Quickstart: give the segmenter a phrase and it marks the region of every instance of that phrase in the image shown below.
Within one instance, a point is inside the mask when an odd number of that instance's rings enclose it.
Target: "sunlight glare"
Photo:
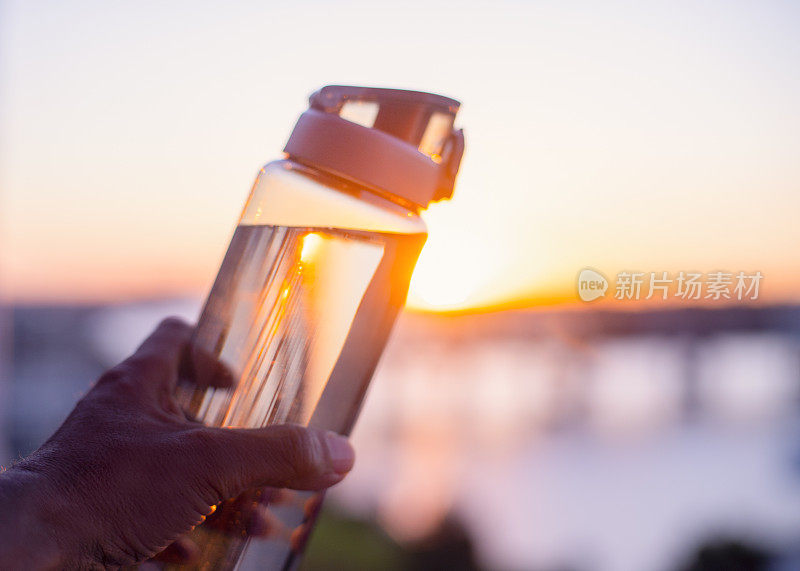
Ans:
[[[323,239],[318,233],[309,233],[303,238],[300,258],[301,262],[308,262],[312,260],[319,248]]]
[[[496,282],[503,269],[510,267],[512,252],[502,250],[499,245],[487,240],[487,236],[475,234],[464,221],[450,216],[447,212],[432,208],[426,217],[430,220],[431,233],[416,266],[411,282],[408,304],[411,308],[430,311],[448,311],[468,309],[486,303],[492,303],[492,284]]]

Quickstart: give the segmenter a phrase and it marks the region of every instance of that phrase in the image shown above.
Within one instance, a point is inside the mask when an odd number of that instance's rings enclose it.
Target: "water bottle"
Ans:
[[[432,202],[451,197],[464,145],[462,131],[453,127],[459,103],[452,99],[424,92],[345,86],[327,86],[310,95],[310,108],[301,115],[284,150],[285,158],[267,164],[259,172],[197,325],[191,350],[198,360],[209,353],[220,360],[231,374],[231,386],[180,385],[177,396],[188,417],[218,427],[259,427],[276,423],[295,423],[349,434],[398,312],[403,308],[413,268],[428,233],[420,212]],[[266,489],[253,491],[224,504],[190,535],[202,552],[199,561],[173,569],[292,569],[297,563],[321,502],[321,494]],[[268,509],[272,524],[266,538],[248,538],[247,512],[253,509]]]

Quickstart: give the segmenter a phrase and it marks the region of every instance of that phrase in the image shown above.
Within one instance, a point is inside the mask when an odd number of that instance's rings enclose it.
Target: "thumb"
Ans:
[[[204,427],[191,429],[186,435],[184,449],[189,456],[190,464],[197,467],[197,474],[219,501],[234,497],[248,489],[264,486],[279,487],[306,490],[320,490],[339,482],[351,470],[354,463],[354,452],[346,438],[332,432],[292,425],[276,425],[258,429],[239,429]]]

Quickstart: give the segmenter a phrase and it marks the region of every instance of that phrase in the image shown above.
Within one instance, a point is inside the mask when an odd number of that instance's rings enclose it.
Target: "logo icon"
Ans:
[[[589,302],[605,296],[608,289],[608,280],[603,274],[591,268],[585,268],[580,271],[577,280],[577,289],[580,299],[585,302]]]

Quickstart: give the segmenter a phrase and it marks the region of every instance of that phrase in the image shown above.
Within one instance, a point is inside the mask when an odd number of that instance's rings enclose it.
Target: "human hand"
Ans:
[[[0,568],[104,568],[135,564],[155,555],[204,520],[223,501],[255,487],[267,486],[305,490],[322,490],[342,480],[354,463],[354,452],[345,438],[332,433],[290,425],[272,426],[260,429],[228,429],[207,427],[186,418],[173,397],[193,329],[177,319],[168,319],[126,360],[104,374],[80,402],[55,434],[38,450],[0,475],[0,499],[5,507],[0,513]],[[226,375],[219,363],[206,363],[203,375]]]

